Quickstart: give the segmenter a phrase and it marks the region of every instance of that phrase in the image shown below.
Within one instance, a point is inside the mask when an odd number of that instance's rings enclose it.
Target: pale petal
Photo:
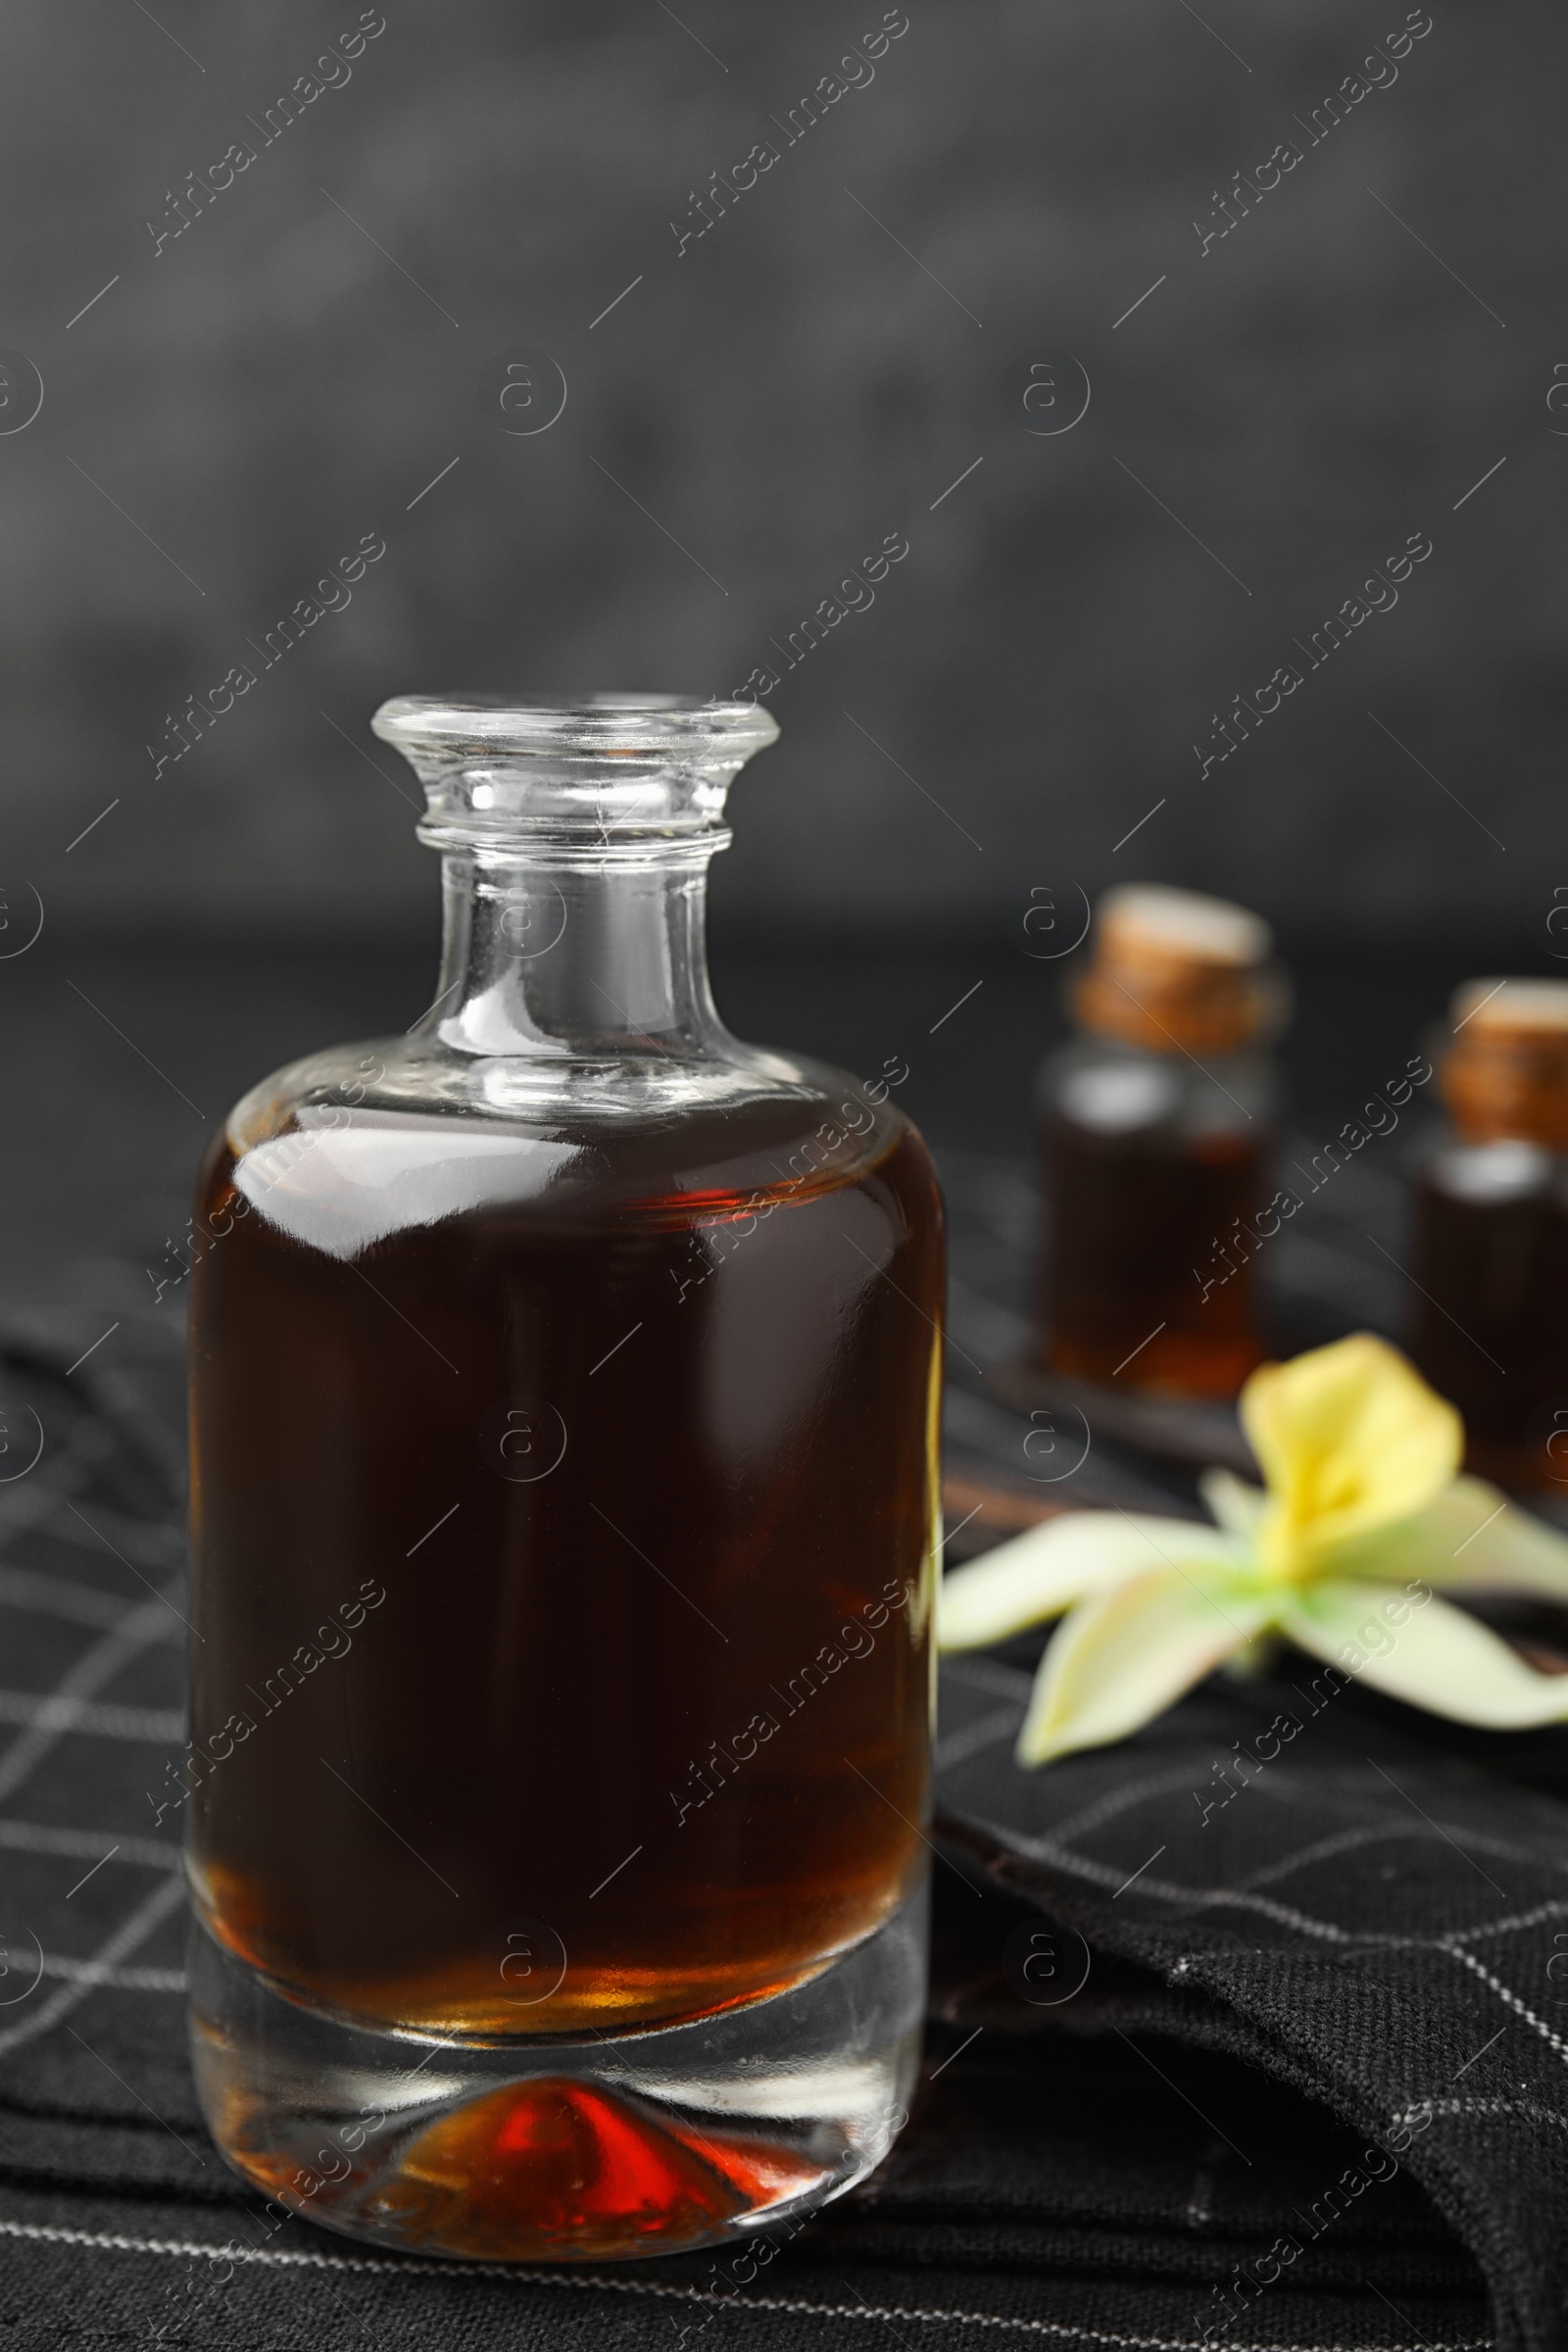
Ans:
[[[1420,1579],[1444,1591],[1517,1592],[1568,1603],[1568,1537],[1521,1509],[1489,1482],[1462,1476],[1432,1505],[1408,1520],[1346,1545],[1323,1563],[1326,1574],[1402,1583]]]
[[[1242,1393],[1240,1411],[1271,1494],[1258,1534],[1263,1555],[1276,1570],[1289,1573],[1311,1567],[1330,1548],[1420,1512],[1448,1487],[1458,1467],[1463,1436],[1459,1415],[1425,1384],[1399,1352],[1372,1335],[1361,1334],[1252,1373]]]
[[[1200,1476],[1199,1487],[1203,1502],[1219,1527],[1250,1544],[1254,1542],[1259,1522],[1267,1508],[1268,1496],[1263,1490],[1241,1480],[1223,1467],[1212,1467]]]
[[[1231,1565],[1240,1548],[1222,1533],[1201,1523],[1116,1512],[1070,1512],[1007,1541],[977,1559],[948,1573],[938,1591],[938,1642],[944,1650],[984,1646],[1060,1613],[1083,1596],[1170,1562]]]
[[[1161,1567],[1086,1600],[1074,1609],[1045,1651],[1016,1751],[1020,1764],[1038,1765],[1066,1752],[1121,1739],[1147,1724],[1262,1628],[1278,1598],[1210,1573],[1207,1589],[1178,1569]]]
[[[1492,1729],[1521,1729],[1568,1719],[1568,1675],[1547,1676],[1531,1669],[1506,1642],[1469,1614],[1433,1594],[1423,1604],[1382,1587],[1349,1580],[1327,1580],[1309,1589],[1280,1620],[1281,1629],[1302,1648],[1398,1699],[1460,1722]]]

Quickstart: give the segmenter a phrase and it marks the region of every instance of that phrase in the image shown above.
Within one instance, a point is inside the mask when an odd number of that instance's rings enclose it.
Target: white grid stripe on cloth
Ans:
[[[1112,1819],[1147,1797],[1164,1795],[1191,1788],[1191,1769],[1185,1765],[1177,1770],[1165,1769],[1120,1785],[1109,1794],[1079,1810],[1057,1826],[1054,1835],[1064,1844]]]
[[[1382,1838],[1426,1842],[1460,1838],[1494,1856],[1541,1869],[1568,1872],[1568,1856],[1494,1838],[1470,1826],[1416,1819],[1375,1800],[1358,1808],[1374,1816],[1327,1839],[1317,1839],[1229,1885],[1190,1886],[1158,1877],[1139,1879],[1143,1894],[1189,1911],[1234,1906],[1249,1909],[1321,1940],[1403,1948],[1447,1948],[1458,1935],[1472,1940],[1504,1931],[1508,1914],[1469,1929],[1430,1936],[1382,1936],[1370,1931],[1348,1932],[1337,1924],[1255,1894],[1252,1889],[1334,1853]],[[997,1838],[1091,1884],[1118,1887],[1126,1878],[1122,1865],[1102,1863],[1073,1850],[1068,1838],[1102,1826],[1147,1798],[1190,1786],[1190,1767],[1130,1783],[1060,1824],[1054,1833],[1030,1835],[983,1823]],[[1535,1924],[1557,1913],[1555,1903],[1538,1905],[1517,1924]],[[1365,1788],[1359,1773],[1317,1777],[1349,1780],[1353,1789]],[[1278,1774],[1271,1793],[1283,1794]]]
[[[1280,1860],[1260,1867],[1238,1882],[1240,1887],[1254,1890],[1319,1861],[1330,1859],[1394,1836],[1405,1837],[1420,1829],[1420,1825],[1392,1821],[1384,1824],[1362,1824],[1297,1849]]]
[[[0,2236],[149,2257],[164,2256],[205,2261],[225,2260],[238,2267],[272,2267],[391,2276],[411,2285],[459,2277],[570,2292],[602,2292],[741,2311],[788,2312],[889,2325],[895,2322],[1028,2334],[1064,2344],[1094,2345],[1107,2352],[1213,2352],[1201,2338],[1135,2335],[1058,2322],[952,2308],[817,2302],[805,2297],[738,2294],[619,2278],[447,2261],[436,2265],[321,2253],[241,2248],[230,2243],[185,2239],[158,2239],[0,2220]],[[1405,2352],[1401,2345],[1227,2342],[1223,2352]],[[1450,2339],[1434,2352],[1494,2352],[1493,2337]]]
[[[1462,1930],[1457,1930],[1444,1936],[1442,1941],[1445,1948],[1454,1948],[1468,1942],[1524,1932],[1549,1919],[1568,1916],[1568,1898],[1553,1898],[1536,1906],[1530,1911]]]
[[[186,1898],[183,1876],[167,1880],[142,1900],[81,1968],[80,1973],[59,1987],[31,2016],[0,2031],[0,2057],[48,2032],[80,2004],[97,1985],[107,1981],[105,1973],[140,1946]]]
[[[1264,1774],[1252,1786],[1259,1793],[1287,1806],[1321,1794],[1326,1788],[1342,1787],[1345,1808],[1364,1817],[1356,1826],[1376,1834],[1405,1829],[1406,1818],[1374,1790],[1369,1792],[1366,1778],[1358,1766],[1336,1772],[1314,1772],[1309,1787],[1296,1787],[1289,1771]],[[1185,1765],[1127,1782],[1055,1826],[1051,1840],[1059,1847],[1121,1815],[1148,1798],[1192,1788],[1191,1769]],[[1518,1862],[1530,1867],[1568,1871],[1568,1854],[1527,1846],[1467,1824],[1458,1834],[1471,1845],[1496,1859]],[[1446,1835],[1441,1824],[1409,1824],[1409,1834],[1426,1838]],[[1310,1845],[1269,1867],[1277,1875],[1313,1852]]]
[[[1568,2062],[1568,2041],[1534,2012],[1524,2000],[1470,1953],[1448,1947],[1452,1957],[1484,1983],[1496,1997],[1525,2023],[1550,2047],[1559,2059]]]
[[[182,1852],[177,1842],[120,1833],[112,1829],[79,1829],[0,1818],[0,1849],[95,1861],[107,1858],[106,1839],[119,1845],[109,1867],[126,1864],[178,1873],[182,1866]]]
[[[1188,1912],[1236,1906],[1269,1918],[1318,1939],[1343,1944],[1378,1943],[1387,1940],[1406,1942],[1411,1938],[1384,1938],[1351,1932],[1264,1898],[1221,1886],[1194,1887],[1160,1878],[1140,1876],[1139,1885],[1145,1896],[1173,1903]],[[997,1839],[1068,1875],[1101,1887],[1115,1889],[1125,1884],[1125,1870],[1082,1857],[1053,1838],[982,1823]]]
[[[1348,1812],[1360,1814],[1374,1825],[1389,1818],[1389,1809],[1357,1764],[1338,1770],[1315,1772],[1311,1786],[1294,1784],[1290,1775],[1275,1773],[1255,1783],[1258,1792],[1281,1804],[1294,1805],[1321,1795],[1324,1790],[1341,1790],[1339,1800]],[[1554,1825],[1544,1845],[1530,1845],[1471,1823],[1455,1832],[1467,1844],[1496,1860],[1516,1862],[1528,1868],[1568,1872],[1568,1855]],[[1435,1821],[1427,1826],[1439,1836],[1448,1834]]]
[[[142,1565],[161,1569],[165,1585],[131,1596],[8,1561],[0,1565],[0,1607],[80,1626],[95,1634],[49,1692],[0,1690],[0,1724],[16,1725],[19,1734],[0,1755],[0,1801],[24,1788],[67,1736],[175,1744],[184,1737],[180,1710],[113,1704],[97,1696],[150,1648],[165,1652],[187,1637],[177,1606],[181,1580],[169,1572],[183,1556],[181,1532],[169,1520],[137,1519],[106,1502],[93,1502],[89,1520],[74,1505],[121,1441],[110,1419],[87,1418],[53,1451],[47,1441],[36,1473],[0,1498],[0,1541],[8,1550],[24,1535],[45,1534],[139,1579]],[[167,1994],[183,1988],[183,1971],[123,1965],[184,1902],[183,1861],[177,1844],[105,1828],[85,1829],[0,1817],[0,1850],[122,1868],[154,1869],[157,1882],[88,1956],[43,1953],[41,1977],[55,1987],[24,2015],[0,2024],[0,2054],[9,2053],[52,2031],[99,1987]],[[121,1378],[116,1401],[140,1424],[149,1418],[144,1403]]]
[[[41,1973],[46,1978],[74,1983],[87,1981],[91,1989],[103,1984],[111,1988],[164,1994],[182,1994],[188,1990],[188,1975],[182,1968],[122,1967],[97,1961],[44,1953]]]
[[[152,1642],[152,1628],[162,1616],[167,1603],[157,1596],[128,1606],[119,1628],[105,1634],[81,1655],[49,1695],[57,1701],[93,1697]],[[26,1782],[68,1728],[40,1720],[20,1734],[0,1757],[0,1802],[11,1797]]]
[[[0,1688],[0,1724],[127,1741],[151,1742],[165,1745],[181,1742],[184,1735],[183,1710],[98,1703],[82,1697],[48,1695]]]

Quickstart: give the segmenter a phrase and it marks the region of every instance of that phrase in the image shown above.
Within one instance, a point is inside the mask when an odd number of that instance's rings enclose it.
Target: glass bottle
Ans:
[[[469,2258],[602,2259],[708,2244],[840,2194],[887,2151],[912,2078],[923,2001],[943,1220],[929,1154],[878,1082],[739,1044],[720,1024],[706,978],[704,894],[729,783],[777,726],[749,705],[604,698],[573,709],[409,698],[384,705],[373,725],[412,761],[428,798],[420,835],[445,860],[445,956],[436,1002],[411,1034],[305,1058],[248,1093],[210,1144],[199,1175],[192,1313],[193,1621],[188,1858],[196,1914],[191,2030],[209,2123],[232,2164],[270,2195],[358,2238]]]
[[[1285,993],[1265,923],[1240,906],[1174,888],[1127,885],[1105,893],[1098,906],[1093,956],[1071,991],[1079,1035],[1044,1062],[1038,1088],[1048,1229],[1041,1287],[1040,1364],[1056,1375],[1212,1399],[1232,1397],[1264,1354],[1252,1259],[1269,1203],[1277,1090],[1266,1044],[1284,1020]]]
[[[1568,980],[1485,978],[1461,986],[1450,1007],[1451,1041],[1441,1061],[1440,1082],[1451,1123],[1434,1139],[1414,1176],[1409,1353],[1426,1376],[1464,1415],[1469,1468],[1511,1485],[1568,1484],[1568,1367],[1562,1335],[1568,1327]]]

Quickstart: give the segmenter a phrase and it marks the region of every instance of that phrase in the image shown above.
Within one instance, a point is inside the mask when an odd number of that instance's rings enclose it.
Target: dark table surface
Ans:
[[[92,1506],[120,1548],[95,1565],[79,1534],[59,1564],[73,1592],[129,1568],[139,1582],[178,1574],[180,1290],[156,1288],[183,1227],[191,1171],[204,1136],[238,1093],[278,1062],[329,1041],[404,1029],[430,989],[428,957],[374,947],[239,952],[220,945],[110,950],[42,942],[0,972],[0,1019],[14,1114],[0,1139],[0,1294],[10,1334],[38,1335],[62,1359],[90,1348],[95,1375],[137,1406],[135,1434],[168,1489],[157,1509],[110,1499]],[[898,2341],[995,2340],[999,2329],[1061,2341],[1173,2347],[1129,2283],[1147,2264],[1199,2281],[1250,2224],[1233,2184],[1216,2188],[1211,2069],[1197,2121],[1179,2055],[1158,2083],[1140,2058],[1102,2046],[961,2054],[937,2023],[930,2071],[943,2074],[894,2168],[830,2214],[771,2274],[783,2305],[753,2291],[739,2343],[825,2343],[852,2318]],[[14,2055],[0,2009],[0,2086],[11,2101],[0,2167],[0,2233],[35,2258],[24,2307],[0,2311],[0,2345],[149,2339],[166,2319],[168,2247],[222,2241],[230,2202],[195,2118],[172,2026],[146,2029],[147,2004],[177,2010],[180,1932],[176,1884],[150,1852],[137,1901],[156,1908],[77,2018],[91,2049],[65,2023],[83,1966],[126,1909],[112,1871],[67,1901],[74,1836],[84,1871],[113,1836],[138,1843],[140,1785],[107,1810],[57,1762],[24,1796],[0,1797],[0,1859],[10,1877],[51,1856],[60,2031],[39,2033],[31,2006]],[[713,958],[720,1004],[734,1029],[871,1073],[892,1054],[910,1065],[901,1099],[933,1142],[954,1207],[954,1333],[983,1370],[949,1389],[950,1458],[1021,1486],[1028,1422],[997,1397],[985,1375],[1023,1344],[1035,1226],[1030,1086],[1038,1056],[1061,1031],[1058,970],[980,953],[763,955],[721,948]],[[699,2279],[662,2266],[595,2293],[562,2284],[547,2318],[454,2277],[418,2318],[396,2278],[297,2228],[287,2295],[269,2273],[166,2339],[201,2343],[662,2341],[665,2326],[731,2341],[730,2280],[705,2303],[661,2305],[657,2273],[688,2297]],[[1326,1138],[1416,1049],[1459,968],[1306,969],[1286,1058],[1299,1132]],[[1384,2347],[1437,2338],[1431,2283],[1448,2264],[1453,2304],[1444,2345],[1485,2340],[1474,2269],[1411,2183],[1370,2217],[1302,2338],[1282,2308],[1269,2341]],[[1398,1251],[1401,1138],[1348,1170],[1345,1197],[1302,1212],[1273,1275],[1279,1313],[1399,1325],[1401,1284],[1366,1239],[1375,1230]],[[1266,2151],[1263,2198],[1314,2180],[1342,2155],[1340,2126],[1271,2085],[1266,2098],[1238,2067],[1223,2120]],[[149,1641],[129,1681],[103,1693],[177,1737],[179,1642]],[[1183,1472],[1108,1447],[1079,1498],[1180,1502],[1191,1487]],[[56,1565],[41,1520],[24,1556],[20,1487],[8,1493],[0,1599],[30,1608],[28,1580]],[[1373,2311],[1356,2280],[1384,2276],[1423,2279],[1419,2328]],[[945,2204],[929,2227],[924,2275],[908,2271],[911,2231],[922,2232],[923,2163],[941,2141]],[[146,2285],[100,2291],[78,2254],[129,2248]],[[1099,2187],[1128,2165],[1130,2118],[1140,2150],[1119,2233],[1106,2235]],[[980,2153],[1004,2128],[1021,2153],[1004,2211]],[[972,2211],[954,2192],[968,2144],[977,2149]]]

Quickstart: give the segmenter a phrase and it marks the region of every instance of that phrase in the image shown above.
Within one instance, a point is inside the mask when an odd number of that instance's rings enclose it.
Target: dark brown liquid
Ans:
[[[1250,1258],[1232,1250],[1236,1272],[1214,1251],[1240,1221],[1247,1227],[1269,1200],[1267,1142],[1224,1133],[1192,1138],[1158,1130],[1106,1135],[1058,1115],[1049,1122],[1044,1142],[1046,1191],[1052,1204],[1053,1238],[1042,1291],[1048,1367],[1080,1378],[1218,1398],[1233,1396],[1264,1353],[1257,1335],[1256,1284]]]
[[[1415,1184],[1410,1354],[1427,1379],[1461,1411],[1466,1429],[1468,1467],[1513,1484],[1563,1484],[1568,1476],[1568,1214],[1561,1190],[1546,1174],[1539,1187],[1519,1197],[1499,1200],[1460,1199],[1429,1167]]]
[[[578,1143],[541,1193],[466,1209],[336,1257],[237,1207],[229,1150],[214,1144],[200,1184],[193,1319],[195,1513],[192,1841],[200,1898],[215,1933],[284,1987],[340,2012],[441,2032],[546,2033],[689,2017],[793,1982],[885,1918],[918,1873],[927,1806],[930,1563],[935,1502],[935,1364],[942,1291],[940,1208],[928,1155],[912,1130],[883,1111],[880,1157],[847,1142],[805,1184],[786,1180],[804,1114],[779,1103]],[[290,1182],[324,1187],[331,1143]]]

